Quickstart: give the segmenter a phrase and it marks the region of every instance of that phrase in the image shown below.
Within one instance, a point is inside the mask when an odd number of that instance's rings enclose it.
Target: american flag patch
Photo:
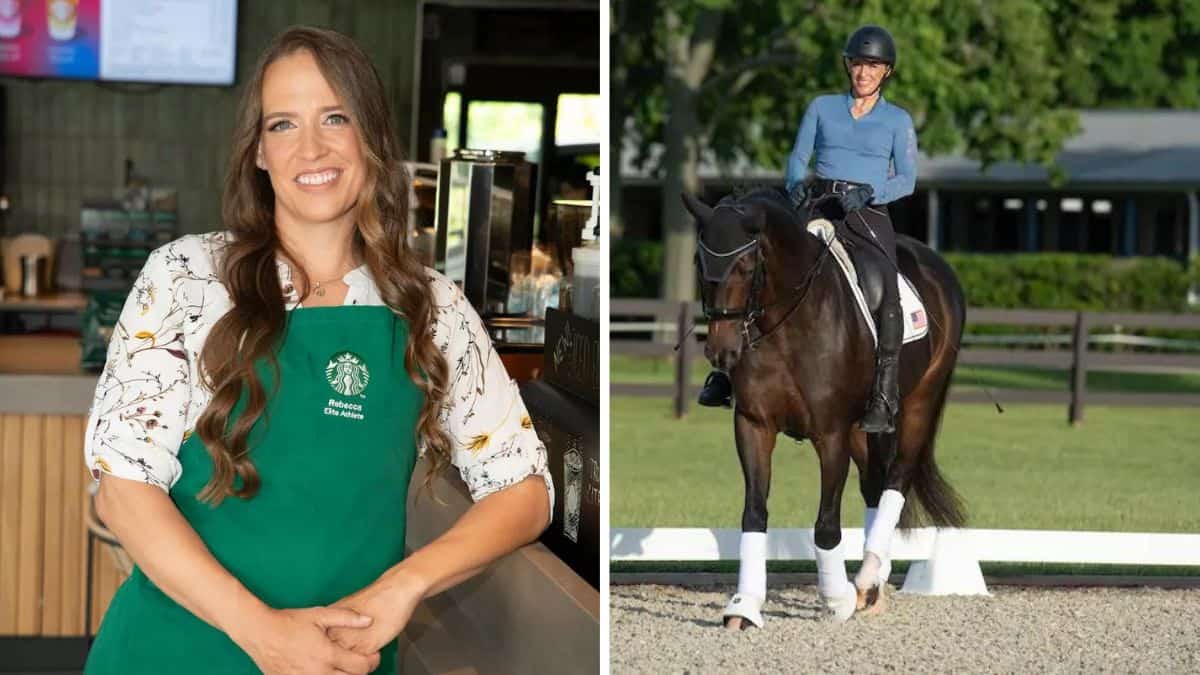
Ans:
[[[926,327],[926,316],[923,309],[919,309],[910,313],[911,324],[914,330],[919,330]]]

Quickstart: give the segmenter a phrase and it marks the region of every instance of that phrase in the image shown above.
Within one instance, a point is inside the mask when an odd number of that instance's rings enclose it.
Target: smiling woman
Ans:
[[[286,55],[271,64],[265,72],[262,84],[263,128],[256,151],[255,165],[271,177],[276,199],[276,225],[283,232],[296,232],[298,228],[324,223],[338,223],[340,230],[350,231],[353,227],[353,208],[365,180],[361,145],[351,118],[326,80],[311,51],[305,50]],[[340,262],[335,259],[326,259],[326,264]]]
[[[545,529],[553,498],[545,449],[479,318],[452,282],[420,264],[406,246],[408,177],[402,167],[379,76],[359,46],[336,32],[302,27],[287,30],[269,46],[244,90],[223,197],[224,232],[185,237],[153,251],[136,283],[113,334],[89,421],[84,455],[99,485],[97,511],[138,565],[112,600],[85,668],[87,673],[338,673],[395,672],[397,640],[419,601],[463,581]],[[436,471],[456,465],[476,502],[444,535],[405,557],[407,489],[417,456],[424,452]]]

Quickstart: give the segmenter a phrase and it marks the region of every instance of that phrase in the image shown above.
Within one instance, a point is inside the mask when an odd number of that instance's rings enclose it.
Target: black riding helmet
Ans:
[[[850,59],[861,58],[883,62],[889,64],[889,70],[881,83],[883,85],[894,70],[897,56],[894,40],[888,31],[881,27],[873,25],[867,25],[859,28],[848,39],[843,52],[843,62],[848,76]]]

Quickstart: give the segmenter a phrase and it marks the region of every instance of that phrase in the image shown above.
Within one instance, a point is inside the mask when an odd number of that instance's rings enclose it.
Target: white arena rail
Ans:
[[[976,560],[996,562],[1200,566],[1200,534],[978,529],[963,529],[955,532],[955,538],[965,546]],[[737,560],[741,531],[736,529],[675,528],[613,528],[610,537],[610,561],[706,561]],[[812,529],[785,528],[768,531],[768,560],[814,560]],[[935,528],[918,528],[903,534],[898,531],[892,543],[893,560],[930,560],[937,537]],[[861,559],[864,537],[862,528],[845,528],[842,535],[847,559]]]

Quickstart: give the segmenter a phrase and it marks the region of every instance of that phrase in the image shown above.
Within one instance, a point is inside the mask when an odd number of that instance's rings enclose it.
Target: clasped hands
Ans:
[[[369,586],[335,603],[332,607],[347,609],[372,618],[371,624],[363,628],[351,627],[330,627],[326,631],[330,638],[340,645],[360,654],[376,653],[399,635],[409,621],[416,606],[424,596],[426,590],[416,579],[400,574],[388,574]]]
[[[323,675],[334,673],[367,674],[379,667],[381,649],[397,637],[407,624],[426,590],[417,579],[389,572],[369,586],[327,607],[271,610],[242,645],[263,673],[319,673]]]

